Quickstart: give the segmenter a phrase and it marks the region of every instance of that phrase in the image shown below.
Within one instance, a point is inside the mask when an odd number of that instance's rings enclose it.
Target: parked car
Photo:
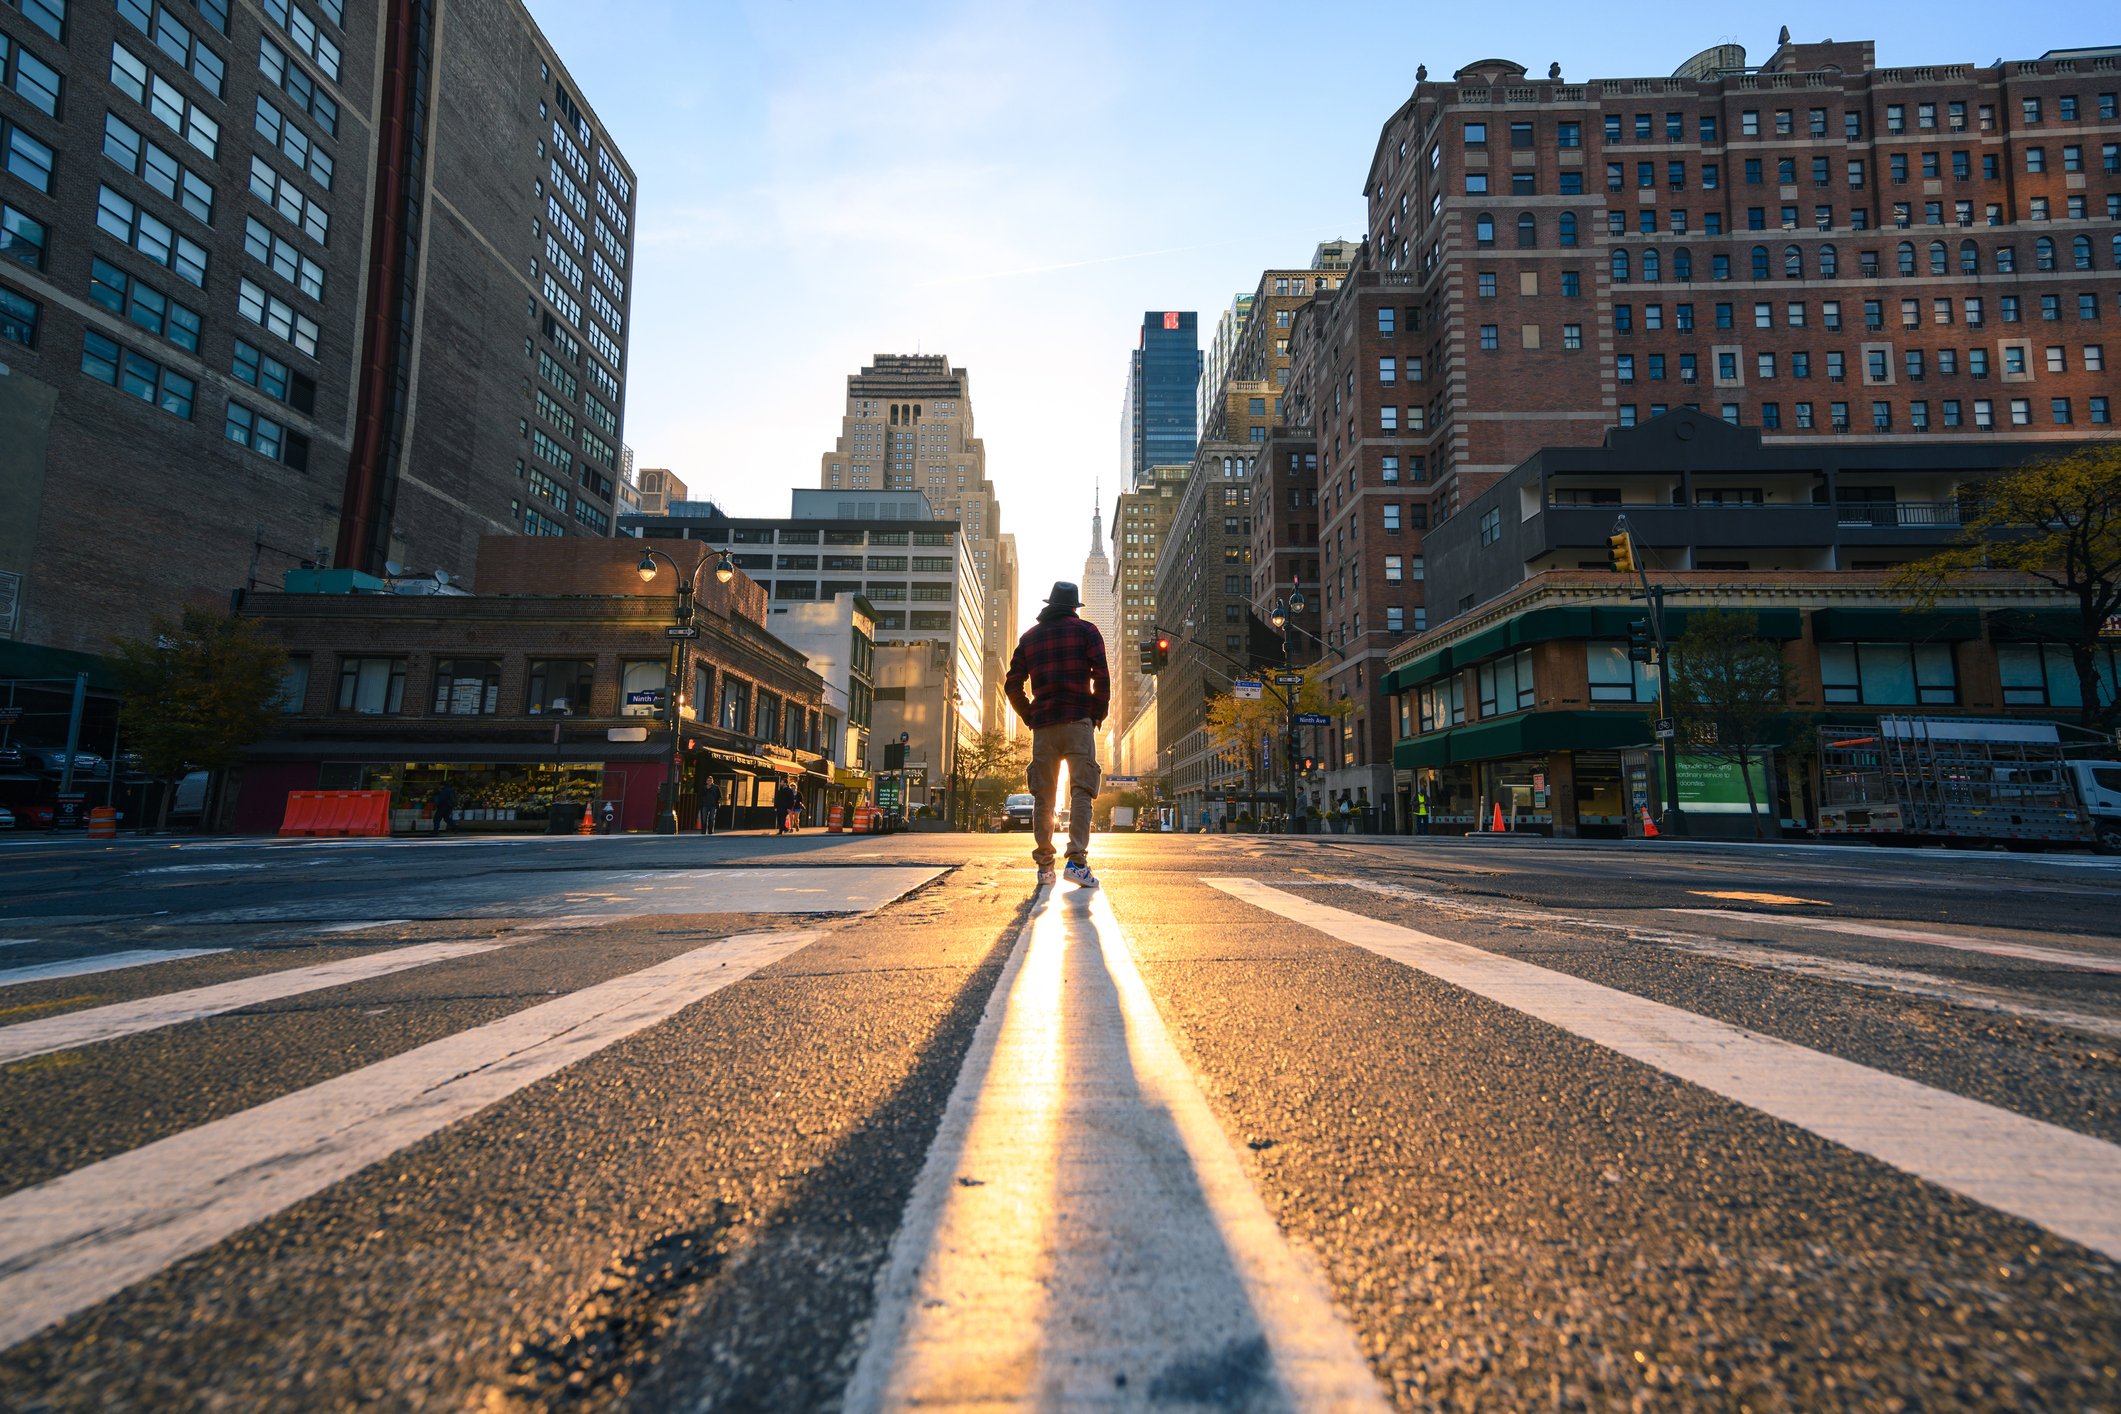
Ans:
[[[64,773],[67,754],[65,747],[28,747],[26,751],[29,764],[55,777]],[[100,755],[77,750],[73,755],[73,770],[76,780],[108,777],[110,768],[108,761]]]
[[[203,813],[209,773],[205,771],[193,771],[179,780],[174,789],[169,812],[169,823],[196,822]]]
[[[1033,827],[1035,808],[1035,797],[1028,793],[1010,794],[1005,803],[1002,826],[1004,830],[1020,830],[1030,831]]]
[[[0,830],[13,830],[16,826],[16,820],[12,811],[4,806],[0,806]]]

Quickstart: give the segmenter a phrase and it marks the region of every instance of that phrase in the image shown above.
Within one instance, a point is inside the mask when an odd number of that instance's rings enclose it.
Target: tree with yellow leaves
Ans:
[[[1268,744],[1282,739],[1287,729],[1287,709],[1283,695],[1293,689],[1267,685],[1260,699],[1239,699],[1226,692],[1213,697],[1206,714],[1205,729],[1210,746],[1244,763],[1248,793],[1256,794],[1261,766]],[[1343,717],[1353,708],[1349,701],[1330,699],[1325,688],[1323,664],[1303,669],[1304,683],[1295,689],[1297,712]],[[1264,670],[1270,684],[1273,669]]]
[[[2026,465],[1981,484],[1974,508],[1952,546],[1902,568],[1892,579],[1893,587],[1909,595],[1917,608],[1928,609],[1969,575],[1995,571],[2018,572],[2049,584],[2075,601],[2074,627],[2066,639],[2080,690],[2080,723],[2090,730],[2110,730],[2121,715],[2116,689],[2114,631],[2121,616],[2121,441],[2094,442]]]

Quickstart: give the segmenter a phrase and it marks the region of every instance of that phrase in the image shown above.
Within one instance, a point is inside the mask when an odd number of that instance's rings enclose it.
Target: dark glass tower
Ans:
[[[1131,354],[1128,409],[1129,449],[1132,460],[1130,485],[1138,484],[1147,467],[1158,465],[1186,465],[1193,460],[1197,439],[1196,392],[1204,362],[1198,343],[1196,313],[1188,311],[1145,311],[1137,349]]]

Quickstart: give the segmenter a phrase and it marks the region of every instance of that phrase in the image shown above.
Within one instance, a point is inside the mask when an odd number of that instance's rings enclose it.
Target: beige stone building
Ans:
[[[986,471],[984,446],[975,431],[967,370],[953,368],[945,355],[879,354],[848,380],[842,427],[833,447],[821,456],[819,487],[834,491],[922,492],[938,517],[959,523],[964,553],[979,581],[985,606],[983,683],[978,720],[1006,725],[1010,718],[1001,689],[1016,635],[1017,572],[1014,541],[1000,532],[1000,505]]]
[[[638,513],[656,515],[669,515],[672,504],[689,500],[687,484],[666,468],[640,468],[637,473]]]
[[[1107,648],[1117,693],[1111,729],[1124,736],[1149,697],[1153,682],[1139,671],[1139,644],[1151,637],[1157,616],[1155,579],[1158,556],[1191,469],[1187,464],[1149,467],[1138,486],[1120,495],[1112,526],[1113,597],[1116,633]]]

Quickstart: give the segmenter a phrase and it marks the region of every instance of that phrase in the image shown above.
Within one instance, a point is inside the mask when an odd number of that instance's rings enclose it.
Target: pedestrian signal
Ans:
[[[1623,573],[1633,573],[1638,569],[1630,533],[1624,531],[1608,537],[1609,557],[1613,571]]]

